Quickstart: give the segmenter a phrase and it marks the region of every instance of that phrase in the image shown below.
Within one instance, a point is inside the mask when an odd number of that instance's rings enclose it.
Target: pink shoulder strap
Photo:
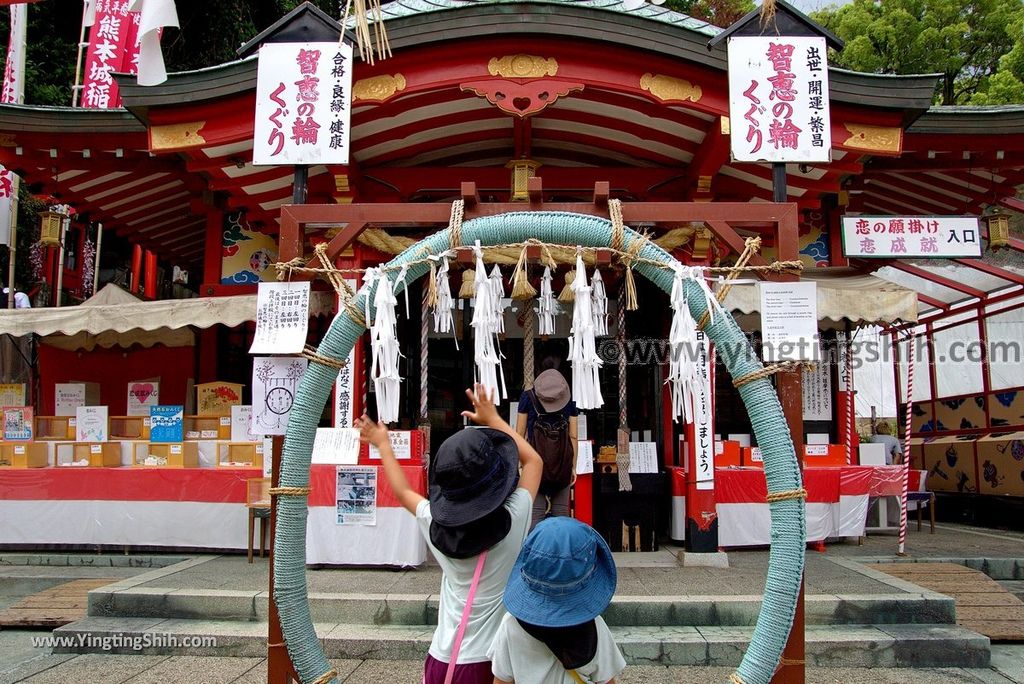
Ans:
[[[485,549],[479,556],[464,608],[460,624],[454,641],[450,658],[444,682],[446,684],[451,684],[454,676],[457,660],[470,614],[476,591],[479,583],[487,552]]]

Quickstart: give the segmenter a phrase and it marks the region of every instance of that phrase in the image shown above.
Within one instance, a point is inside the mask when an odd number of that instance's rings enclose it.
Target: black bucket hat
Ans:
[[[512,437],[503,432],[488,428],[468,428],[457,433],[442,443],[430,464],[429,481],[429,497],[432,519],[437,524],[450,527],[463,526],[483,518],[501,507],[518,483],[518,450]]]

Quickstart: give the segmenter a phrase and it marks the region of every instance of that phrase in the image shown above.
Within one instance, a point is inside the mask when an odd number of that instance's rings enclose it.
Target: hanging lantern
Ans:
[[[982,221],[987,229],[989,245],[989,249],[996,249],[1002,247],[1008,246],[1010,242],[1009,231],[1009,215],[997,209],[994,213],[982,217]]]
[[[66,218],[65,214],[50,210],[39,213],[40,219],[40,243],[44,245],[59,245],[61,241],[61,231],[63,223]]]
[[[528,179],[535,176],[536,169],[541,165],[533,160],[523,158],[510,161],[505,167],[512,170],[512,189],[510,201],[529,201],[528,186]]]

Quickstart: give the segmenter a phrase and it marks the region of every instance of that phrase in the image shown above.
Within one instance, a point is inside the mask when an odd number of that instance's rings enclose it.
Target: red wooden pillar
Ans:
[[[221,281],[223,241],[223,212],[210,207],[206,217],[206,226],[202,286],[199,291],[203,297],[213,295]],[[197,383],[217,381],[217,357],[218,327],[212,327],[199,331]]]
[[[145,295],[146,299],[153,300],[157,299],[157,266],[158,262],[156,253],[146,249],[145,254]]]
[[[686,469],[686,523],[685,546],[688,552],[709,553],[718,551],[718,521],[714,487],[706,489],[697,487],[698,468],[696,452],[702,437],[697,432],[699,426],[695,423],[686,426],[687,452],[680,455],[680,460],[685,459]],[[711,408],[711,417],[707,429],[709,433],[703,439],[712,441],[712,469],[714,465],[714,435],[715,431],[714,410],[714,357],[710,348],[710,341],[705,335],[705,340],[708,345],[708,358],[711,393],[709,400]]]
[[[136,243],[133,247],[131,273],[131,290],[132,294],[138,294],[141,289],[140,284],[141,284],[143,260],[143,248]]]

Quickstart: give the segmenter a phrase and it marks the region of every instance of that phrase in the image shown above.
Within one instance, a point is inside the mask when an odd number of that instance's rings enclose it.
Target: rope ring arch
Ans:
[[[756,377],[738,388],[762,451],[770,503],[772,543],[762,605],[750,645],[732,679],[751,684],[768,684],[778,665],[793,622],[805,558],[805,515],[803,498],[789,493],[802,491],[801,476],[791,436],[776,393],[766,377]],[[302,682],[336,682],[314,629],[308,599],[305,566],[307,499],[303,496],[279,496],[275,531],[273,599],[276,603],[287,650]],[[454,245],[493,245],[524,242],[530,239],[571,246],[610,247],[613,239],[612,222],[601,217],[557,212],[516,212],[473,219],[441,231],[406,249],[388,263],[389,269],[413,261],[421,252],[440,253]],[[311,454],[316,428],[337,376],[337,369],[317,363],[310,364],[298,387],[285,438],[279,486],[283,488],[309,488]],[[742,378],[763,368],[731,315],[718,316],[705,328],[732,378]],[[320,356],[344,360],[366,329],[361,321],[354,321],[347,307],[336,316],[316,351]],[[638,241],[644,242],[638,254],[642,259],[667,265],[675,261],[669,253],[627,227],[622,238],[627,250]],[[633,267],[668,294],[672,290],[673,271],[641,262]],[[691,313],[699,321],[708,309],[695,283],[687,283]],[[427,274],[429,265],[421,263],[409,267],[406,284]],[[361,293],[352,303],[355,311],[364,311],[365,295]]]

